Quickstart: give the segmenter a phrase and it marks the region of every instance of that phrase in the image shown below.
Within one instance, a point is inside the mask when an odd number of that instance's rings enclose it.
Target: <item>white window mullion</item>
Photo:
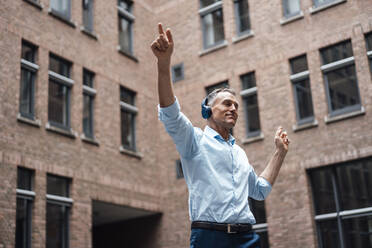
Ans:
[[[290,80],[293,82],[299,81],[305,79],[309,78],[309,71],[304,71],[302,72],[290,75]]]
[[[324,72],[328,72],[348,65],[354,64],[354,56],[334,62],[321,66],[321,70]]]
[[[59,74],[52,71],[48,71],[48,73],[49,77],[63,84],[64,84],[69,87],[72,87],[74,83],[74,80],[73,80],[69,78]]]
[[[129,104],[122,101],[120,101],[120,105],[121,109],[128,111],[132,113],[137,114],[138,112],[138,108],[134,106]]]
[[[36,64],[28,61],[24,59],[21,59],[21,66],[27,69],[31,70],[35,72],[38,70],[39,70],[39,66]]]
[[[216,10],[222,8],[222,1],[220,1],[205,7],[199,10],[199,14],[202,16],[203,16]]]
[[[121,7],[118,6],[117,8],[120,15],[121,15],[130,21],[133,22],[135,21],[135,16]]]
[[[253,88],[246,89],[241,91],[240,94],[242,97],[248,96],[254,94],[258,93],[257,92],[257,87],[251,87]]]

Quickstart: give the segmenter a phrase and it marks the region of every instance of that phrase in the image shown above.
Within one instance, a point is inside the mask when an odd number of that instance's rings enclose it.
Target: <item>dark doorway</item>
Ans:
[[[97,201],[93,201],[93,225],[92,236],[93,248],[152,248],[157,241],[156,241],[161,215],[160,213],[152,212],[144,210]]]

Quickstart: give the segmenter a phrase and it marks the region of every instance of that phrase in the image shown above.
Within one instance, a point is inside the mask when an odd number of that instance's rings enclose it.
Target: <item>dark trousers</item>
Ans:
[[[252,231],[248,232],[236,233],[231,234],[221,231],[209,230],[205,229],[193,228],[191,232],[190,243],[190,248],[260,248],[259,235]]]

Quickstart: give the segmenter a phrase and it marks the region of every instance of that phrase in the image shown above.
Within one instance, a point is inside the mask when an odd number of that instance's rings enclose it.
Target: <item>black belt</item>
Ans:
[[[191,223],[191,228],[197,228],[213,230],[221,231],[229,233],[233,233],[248,232],[252,231],[252,225],[250,224],[231,224],[223,223],[207,222],[195,221]]]

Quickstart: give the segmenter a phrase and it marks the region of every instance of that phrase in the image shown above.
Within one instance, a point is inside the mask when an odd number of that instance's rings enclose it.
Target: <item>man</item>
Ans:
[[[204,130],[192,126],[188,118],[180,112],[180,106],[173,92],[170,75],[171,56],[175,45],[169,28],[164,33],[162,24],[158,23],[159,36],[150,46],[157,59],[158,71],[159,118],[164,124],[167,131],[175,143],[181,157],[183,170],[189,193],[189,212],[192,223],[191,229],[190,248],[255,248],[259,247],[259,236],[252,231],[251,225],[255,223],[255,219],[249,207],[248,196],[258,200],[264,200],[271,190],[279,171],[288,149],[289,141],[285,131],[280,126],[275,135],[275,151],[267,166],[258,178],[245,153],[239,146],[235,144],[235,139],[229,132],[235,125],[238,118],[238,110],[239,104],[233,90],[229,89],[218,89],[209,94],[202,104],[202,116],[207,119],[207,125]]]

